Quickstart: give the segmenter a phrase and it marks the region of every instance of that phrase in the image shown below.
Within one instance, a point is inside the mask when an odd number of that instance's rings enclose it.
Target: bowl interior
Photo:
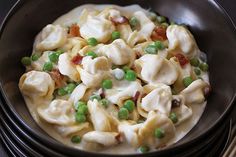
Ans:
[[[84,1],[72,0],[68,1],[60,0],[39,0],[35,1],[25,0],[19,2],[16,8],[12,12],[3,27],[1,32],[0,45],[0,82],[2,87],[2,91],[7,99],[8,105],[19,117],[30,128],[37,134],[46,138],[53,143],[56,141],[47,135],[44,131],[39,128],[30,115],[18,88],[18,83],[20,76],[24,73],[24,69],[19,60],[24,56],[30,56],[34,38],[39,31],[46,25],[53,22],[56,18],[67,12],[75,7],[85,3],[116,4],[120,5],[139,4],[144,8],[151,9],[167,17],[172,21],[179,23],[185,24],[189,26],[201,50],[207,54],[210,74],[210,81],[213,91],[208,100],[208,103],[204,113],[199,122],[190,133],[177,144],[185,143],[197,137],[207,130],[212,127],[229,106],[231,100],[235,93],[236,77],[235,73],[236,61],[236,53],[234,52],[236,48],[236,41],[235,30],[231,22],[218,6],[213,1],[177,0],[117,0],[110,1],[106,0],[90,0]]]

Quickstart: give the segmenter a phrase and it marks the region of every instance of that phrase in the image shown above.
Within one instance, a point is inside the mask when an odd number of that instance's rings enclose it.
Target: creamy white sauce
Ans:
[[[140,10],[146,13],[147,13],[147,10],[145,10],[139,6],[138,5],[134,5],[123,7],[121,7],[113,5],[95,5],[90,4],[86,5],[83,5],[78,7],[74,9],[68,13],[58,18],[53,24],[59,24],[65,26],[69,26],[74,23],[78,22],[78,18],[84,8],[89,9],[87,10],[95,8],[100,11],[108,7],[113,7],[121,11],[123,14],[128,16],[128,17],[136,11],[140,11]],[[37,102],[37,104],[36,104],[32,102],[26,97],[24,97],[27,105],[31,114],[35,120],[43,130],[44,130],[51,136],[66,145],[81,149],[81,145],[76,145],[72,143],[71,144],[70,138],[64,137],[63,137],[56,131],[55,126],[43,121],[44,120],[40,119],[36,111],[36,106],[42,104],[42,103],[46,104],[51,102],[46,102],[43,100]],[[191,106],[193,113],[192,117],[180,125],[176,127],[176,136],[170,141],[169,141],[167,145],[173,144],[181,139],[196,125],[200,118],[205,108],[206,104],[206,102],[205,102],[201,104],[192,104]],[[101,153],[116,154],[128,154],[137,153],[137,150],[132,147],[126,143],[124,143],[108,148],[104,148],[104,150],[100,151]],[[208,73],[203,73],[202,78],[207,82],[209,82]],[[36,42],[38,41],[38,37],[36,37]]]

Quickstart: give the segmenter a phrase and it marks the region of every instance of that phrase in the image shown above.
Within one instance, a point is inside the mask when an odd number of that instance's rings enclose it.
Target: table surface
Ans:
[[[226,11],[232,19],[236,25],[236,0],[215,0],[217,1],[221,4]],[[0,0],[0,24],[11,7],[17,0]],[[0,139],[0,157],[6,157],[7,155],[7,154],[4,150],[2,146],[2,143]]]

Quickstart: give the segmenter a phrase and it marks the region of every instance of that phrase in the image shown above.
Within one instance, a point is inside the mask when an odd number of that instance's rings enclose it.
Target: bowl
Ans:
[[[236,54],[234,51],[236,48],[236,30],[234,25],[231,20],[222,8],[215,1],[173,0],[112,0],[114,1],[102,0],[98,1],[92,0],[83,1],[73,0],[68,1],[58,0],[49,0],[51,1],[41,0],[34,1],[28,0],[19,0],[11,10],[5,20],[1,28],[0,35],[0,81],[1,91],[5,103],[0,105],[10,116],[10,118],[15,119],[22,128],[26,132],[42,145],[67,156],[119,156],[117,155],[107,155],[99,153],[92,153],[79,150],[65,146],[46,134],[37,124],[31,116],[26,106],[22,96],[18,88],[18,82],[25,69],[21,66],[20,59],[24,56],[28,56],[31,54],[34,38],[43,27],[52,22],[58,17],[78,6],[86,3],[103,4],[115,4],[123,6],[133,4],[139,4],[142,8],[151,9],[159,13],[180,24],[184,24],[188,26],[193,34],[201,50],[207,54],[209,67],[210,81],[213,91],[209,97],[206,108],[200,120],[197,124],[182,140],[171,146],[152,152],[144,154],[126,154],[129,156],[168,156],[181,154],[187,150],[191,150],[203,142],[210,140],[213,135],[219,130],[222,125],[228,122],[230,113],[232,112],[234,105],[233,105],[236,95],[236,75],[235,71],[236,63]]]

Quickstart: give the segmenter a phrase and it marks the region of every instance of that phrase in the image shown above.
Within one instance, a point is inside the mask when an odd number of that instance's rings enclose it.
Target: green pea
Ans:
[[[67,94],[68,94],[66,90],[64,88],[60,88],[57,90],[57,94],[60,96],[63,96]]]
[[[51,52],[48,56],[50,61],[54,63],[56,63],[58,61],[59,55],[59,54],[55,52]]]
[[[77,113],[86,115],[88,113],[88,109],[87,105],[81,105],[77,107]]]
[[[149,54],[157,54],[158,53],[156,45],[149,45],[145,48],[145,52]]]
[[[193,81],[194,80],[190,77],[186,77],[183,79],[183,83],[185,87],[188,87]]]
[[[126,72],[131,69],[127,66],[124,66],[122,69],[123,69],[125,73]]]
[[[92,97],[91,95],[89,99],[93,101],[95,99],[99,100],[97,101],[101,100],[101,96],[99,95],[92,95]]]
[[[38,54],[33,54],[31,57],[32,62],[33,61],[37,61],[40,57],[40,55]]]
[[[154,132],[154,136],[159,139],[164,138],[165,134],[165,131],[164,130],[160,128],[156,128]]]
[[[194,71],[196,75],[201,75],[201,70],[197,68],[195,68]]]
[[[65,87],[65,91],[66,90],[68,94],[71,94],[76,87],[76,84],[72,83],[70,83]]]
[[[156,40],[155,45],[158,50],[162,50],[166,47],[164,45],[161,41],[157,41]]]
[[[178,122],[178,118],[176,114],[177,113],[172,112],[171,114],[170,112],[169,118],[171,119],[173,123],[177,123]]]
[[[155,21],[157,20],[157,16],[156,13],[152,12],[151,12],[149,16],[150,20]]]
[[[199,66],[200,69],[204,72],[208,71],[208,64],[206,63],[201,63]]]
[[[164,22],[165,23],[161,23],[161,26],[165,28],[166,28],[170,25],[168,23]]]
[[[112,85],[112,80],[106,79],[107,80],[103,80],[102,83],[102,88],[107,89],[111,89],[113,84]]]
[[[197,58],[193,58],[190,60],[190,64],[193,66],[198,67],[200,63],[199,59]]]
[[[121,108],[118,113],[118,118],[121,120],[127,120],[129,116],[129,111],[125,108]]]
[[[139,22],[137,18],[135,17],[131,17],[131,20],[130,18],[129,23],[133,29],[134,28],[137,27],[139,24]]]
[[[157,16],[157,19],[159,23],[161,23],[166,22],[166,18],[163,16]]]
[[[86,116],[83,114],[77,112],[75,116],[76,122],[81,123],[87,122],[86,121]]]
[[[79,101],[75,104],[75,108],[78,109],[79,106],[85,105],[87,104],[83,101]]]
[[[43,71],[47,71],[48,72],[52,70],[53,69],[53,65],[52,62],[46,62],[43,66]]]
[[[93,59],[97,57],[97,54],[95,52],[91,51],[90,51],[86,53],[86,56],[92,56]]]
[[[134,110],[135,106],[135,105],[134,101],[130,100],[126,100],[124,103],[124,106],[122,107],[126,108],[129,112],[132,112]]]
[[[150,151],[150,148],[147,146],[141,146],[140,148],[139,146],[139,151],[142,153],[146,153]]]
[[[59,49],[55,52],[59,55],[60,55],[64,53],[65,52]]]
[[[100,100],[100,102],[106,109],[108,107],[109,101],[108,100],[104,98],[105,99]]]
[[[77,135],[73,136],[72,135],[71,142],[74,143],[80,143],[81,141],[81,137]]]
[[[113,32],[112,33],[112,40],[114,40],[119,39],[121,35],[120,36],[120,32],[116,31],[115,31]]]
[[[30,57],[24,57],[21,59],[21,63],[25,66],[27,66],[31,65],[31,61]]]
[[[135,81],[136,79],[136,73],[132,70],[128,70],[125,75],[125,79],[129,81]]]
[[[90,38],[87,40],[88,44],[92,46],[96,46],[98,44],[98,40],[97,42],[96,38],[92,37],[93,38]]]

